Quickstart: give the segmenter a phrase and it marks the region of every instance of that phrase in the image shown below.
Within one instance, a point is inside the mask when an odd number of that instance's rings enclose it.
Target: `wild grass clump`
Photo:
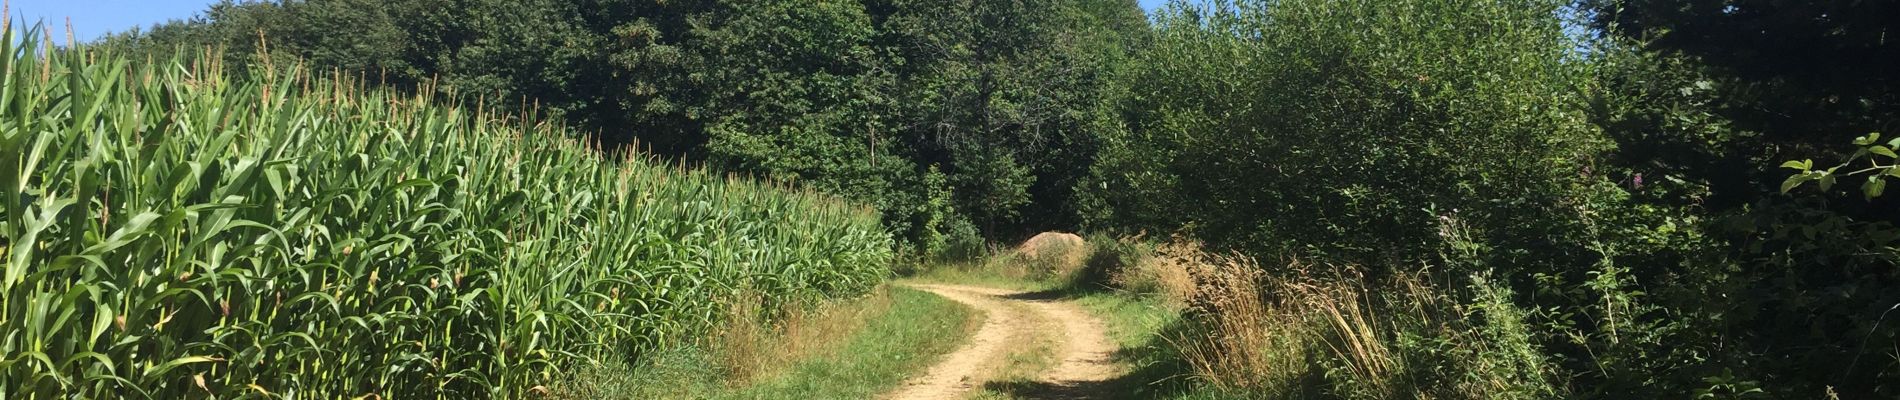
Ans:
[[[829,301],[793,315],[728,324],[726,328],[705,337],[699,345],[666,350],[635,363],[606,362],[579,366],[553,387],[555,399],[825,399],[870,398],[893,389],[908,376],[915,375],[939,361],[940,356],[955,349],[982,322],[973,311],[948,299],[916,290],[883,286],[862,298]]]
[[[1110,287],[1129,292],[1155,295],[1175,305],[1185,305],[1185,300],[1193,298],[1196,287],[1193,276],[1189,273],[1191,266],[1199,264],[1200,249],[1197,243],[1179,238],[1157,244],[1144,240],[1139,235],[1115,240],[1112,244],[1098,241],[1097,252],[1105,265],[1114,265],[1119,267],[1105,267]]]
[[[1474,295],[1462,302],[1449,290],[1430,283],[1426,276],[1401,275],[1373,286],[1350,268],[1320,270],[1321,266],[1292,261],[1270,272],[1246,256],[1182,253],[1195,245],[1176,243],[1173,261],[1159,268],[1184,269],[1193,277],[1183,329],[1174,330],[1167,339],[1188,365],[1190,372],[1220,389],[1262,398],[1339,398],[1362,399],[1427,398],[1548,398],[1561,396],[1563,387],[1552,378],[1545,355],[1531,343],[1523,313],[1508,302],[1509,293],[1477,277],[1468,286]]]
[[[730,311],[725,324],[707,337],[701,345],[710,350],[722,381],[730,385],[742,385],[773,374],[797,361],[844,345],[837,339],[847,337],[873,317],[886,311],[893,305],[888,287],[880,286],[866,297],[849,302],[827,302],[808,307],[769,308],[770,300],[754,295],[729,303]]]
[[[186,397],[409,398],[535,397],[546,394],[563,367],[598,361],[623,362],[686,342],[720,325],[733,295],[756,292],[766,310],[826,297],[863,295],[887,275],[892,243],[874,211],[810,192],[661,166],[625,153],[610,158],[556,125],[440,105],[436,98],[367,90],[350,78],[323,79],[301,70],[254,69],[233,79],[215,59],[134,62],[78,47],[57,48],[7,29],[0,43],[0,224],[0,398],[182,398]]]

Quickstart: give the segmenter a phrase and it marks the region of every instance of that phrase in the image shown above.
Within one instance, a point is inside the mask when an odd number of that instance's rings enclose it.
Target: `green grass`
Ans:
[[[973,310],[936,295],[898,287],[891,292],[896,300],[890,312],[881,318],[875,318],[839,352],[799,364],[786,374],[738,392],[729,398],[870,398],[893,389],[905,379],[920,374],[940,358],[965,342],[980,321],[973,317]]]
[[[1116,360],[1131,367],[1131,373],[1110,383],[1110,392],[1123,394],[1128,398],[1157,399],[1231,399],[1248,398],[1244,393],[1224,393],[1216,387],[1194,381],[1188,374],[1189,370],[1166,340],[1166,335],[1177,334],[1180,328],[1181,310],[1158,295],[1100,290],[1073,290],[1068,297],[1100,319],[1107,325],[1109,337],[1122,349],[1114,356]]]
[[[582,373],[574,379],[599,384],[574,398],[622,399],[673,398],[724,399],[827,399],[872,398],[892,390],[908,378],[922,373],[946,354],[965,342],[978,323],[970,309],[949,300],[924,292],[893,286],[889,306],[869,316],[861,327],[844,339],[844,343],[807,359],[798,360],[773,374],[755,378],[744,384],[734,385],[718,373],[714,355],[702,349],[692,348],[673,351],[638,368],[613,365]]]
[[[993,270],[1004,260],[991,259],[983,261],[928,265],[899,280],[924,283],[937,282],[971,285],[1029,291],[1057,290],[1065,288],[1069,283],[1056,279],[1005,275]]]

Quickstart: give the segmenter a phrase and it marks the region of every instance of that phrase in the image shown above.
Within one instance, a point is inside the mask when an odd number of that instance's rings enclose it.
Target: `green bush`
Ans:
[[[1255,253],[1318,256],[1357,264],[1388,265],[1430,260],[1442,245],[1438,227],[1442,218],[1459,218],[1479,228],[1482,241],[1500,246],[1543,247],[1540,255],[1492,251],[1495,264],[1527,269],[1551,261],[1547,254],[1582,251],[1566,243],[1545,243],[1567,220],[1526,220],[1526,216],[1562,216],[1572,187],[1584,183],[1588,157],[1608,145],[1578,110],[1584,99],[1576,90],[1585,72],[1565,58],[1573,46],[1554,17],[1562,2],[1477,3],[1446,1],[1370,2],[1276,1],[1246,2],[1194,12],[1178,9],[1162,16],[1157,39],[1129,79],[1139,97],[1129,114],[1155,116],[1130,129],[1154,150],[1130,152],[1150,160],[1125,163],[1156,165],[1173,179],[1147,178],[1148,170],[1130,169],[1120,181],[1175,183],[1151,188],[1162,198],[1195,199],[1166,205],[1180,224],[1192,225],[1197,235],[1221,246],[1250,248]]]
[[[1720,115],[1722,84],[1693,68],[1693,58],[1642,51],[1614,38],[1588,41],[1565,32],[1577,24],[1568,1],[1417,1],[1259,0],[1171,6],[1157,18],[1153,40],[1123,77],[1130,97],[1117,100],[1126,128],[1109,132],[1092,180],[1109,192],[1090,201],[1097,219],[1112,228],[1184,229],[1221,249],[1237,249],[1263,259],[1303,258],[1333,265],[1363,265],[1371,282],[1421,269],[1437,276],[1491,276],[1485,286],[1445,279],[1442,290],[1470,308],[1477,331],[1503,347],[1457,359],[1496,363],[1499,371],[1541,364],[1557,371],[1535,385],[1582,397],[1672,397],[1762,390],[1782,397],[1812,397],[1828,390],[1870,396],[1889,392],[1900,360],[1863,346],[1890,342],[1897,329],[1874,322],[1894,298],[1890,223],[1867,216],[1889,215],[1817,200],[1734,202],[1759,173],[1756,134],[1732,131]],[[1483,310],[1503,310],[1515,308],[1509,321],[1488,321]],[[1876,360],[1852,369],[1834,364],[1843,359]],[[1270,264],[1267,275],[1301,275]],[[1883,188],[1869,180],[1863,191]]]

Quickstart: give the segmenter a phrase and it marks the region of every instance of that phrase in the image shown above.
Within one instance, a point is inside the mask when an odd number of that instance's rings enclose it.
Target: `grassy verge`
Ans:
[[[1257,398],[1371,399],[1414,398],[1561,398],[1562,388],[1551,385],[1538,350],[1525,335],[1524,313],[1508,303],[1509,292],[1481,281],[1467,292],[1454,292],[1421,276],[1397,276],[1363,284],[1354,267],[1304,264],[1292,259],[1274,267],[1285,273],[1273,276],[1251,258],[1210,253],[1188,240],[1158,244],[1098,239],[1087,244],[1084,264],[1051,266],[1036,257],[1013,252],[983,262],[941,267],[922,274],[923,278],[1042,291],[1081,305],[1103,321],[1122,350],[1114,356],[1132,372],[1108,383],[1107,391],[1123,398],[1200,399]]]
[[[1131,372],[1111,383],[1110,391],[1140,398],[1170,398],[1178,396],[1192,389],[1186,367],[1164,338],[1168,330],[1178,326],[1181,309],[1179,304],[1157,295],[1105,290],[1080,290],[1072,297],[1076,302],[1101,320],[1108,328],[1108,336],[1121,348],[1115,355],[1116,360],[1129,366]]]
[[[702,344],[654,355],[637,367],[623,364],[605,364],[581,370],[562,393],[563,398],[590,399],[698,398],[703,399],[825,398],[870,398],[893,389],[908,377],[921,373],[941,355],[957,348],[969,335],[944,333],[973,331],[979,322],[971,310],[941,297],[906,288],[888,287],[862,299],[825,307],[813,315],[787,317],[773,324],[741,323]],[[768,325],[764,335],[748,330]]]
[[[1020,276],[1013,276],[989,269],[989,267],[1004,262],[993,259],[979,262],[933,265],[899,281],[902,282],[935,283],[950,283],[1029,291],[1058,290],[1065,288],[1067,284],[1054,279]]]

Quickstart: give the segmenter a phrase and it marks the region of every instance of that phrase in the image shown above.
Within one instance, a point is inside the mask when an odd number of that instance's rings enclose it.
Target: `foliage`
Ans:
[[[1874,204],[1846,204],[1771,196],[1780,176],[1760,166],[1788,154],[1822,154],[1735,113],[1739,106],[1779,110],[1740,93],[1777,85],[1749,80],[1693,54],[1654,50],[1663,44],[1616,36],[1587,37],[1570,33],[1582,22],[1573,11],[1603,17],[1608,10],[1544,1],[1479,2],[1425,0],[1392,2],[1278,0],[1218,2],[1202,7],[1178,3],[1161,12],[1149,42],[1122,77],[1128,97],[1113,101],[1125,123],[1107,132],[1091,180],[1109,192],[1085,201],[1092,225],[1129,230],[1185,230],[1217,246],[1267,258],[1290,256],[1364,268],[1370,283],[1423,267],[1450,276],[1491,276],[1484,284],[1444,280],[1454,303],[1504,305],[1523,310],[1513,321],[1478,330],[1499,343],[1523,343],[1548,353],[1544,362],[1554,369],[1550,383],[1577,397],[1685,397],[1700,393],[1764,392],[1781,397],[1815,396],[1825,391],[1876,397],[1890,393],[1896,358],[1863,345],[1888,341],[1896,330],[1873,321],[1893,299],[1892,237],[1883,233],[1891,214]],[[1299,279],[1312,273],[1266,267],[1264,273],[1277,279]],[[1507,351],[1470,360],[1525,360]],[[1872,360],[1850,370],[1837,364],[1840,359]],[[1813,96],[1835,95],[1823,87],[1806,87]],[[1811,330],[1784,321],[1811,320]]]
[[[1823,191],[1829,190],[1839,177],[1868,176],[1859,189],[1865,198],[1870,200],[1879,197],[1883,194],[1889,179],[1900,176],[1900,165],[1891,164],[1895,158],[1900,158],[1893,149],[1900,148],[1900,138],[1879,144],[1880,134],[1876,132],[1855,139],[1853,144],[1860,148],[1841,165],[1823,170],[1814,170],[1813,160],[1788,161],[1780,165],[1784,168],[1796,170],[1796,174],[1787,178],[1781,185],[1781,192],[1786,193],[1812,180]],[[1847,167],[1862,159],[1866,159],[1868,164],[1866,168],[1848,171],[1839,171],[1843,167]],[[1890,164],[1882,165],[1880,159],[1886,159]]]
[[[1900,389],[1885,383],[1900,373],[1892,353],[1870,350],[1870,343],[1890,342],[1899,331],[1879,323],[1881,313],[1900,300],[1886,289],[1900,283],[1895,261],[1892,199],[1867,197],[1885,187],[1857,175],[1851,183],[1866,201],[1839,200],[1789,190],[1806,183],[1829,186],[1844,175],[1814,168],[1813,159],[1869,160],[1871,166],[1886,158],[1863,146],[1851,155],[1834,147],[1851,139],[1864,146],[1878,144],[1877,137],[1847,135],[1892,127],[1895,70],[1880,66],[1895,55],[1895,46],[1872,33],[1890,29],[1892,21],[1863,14],[1893,7],[1890,1],[1851,4],[1618,0],[1586,2],[1604,36],[1597,122],[1621,143],[1613,158],[1620,164],[1640,169],[1661,186],[1635,192],[1633,199],[1654,206],[1680,207],[1683,215],[1665,228],[1702,237],[1704,256],[1673,262],[1640,261],[1624,263],[1626,286],[1643,288],[1651,302],[1635,311],[1672,316],[1656,327],[1701,336],[1669,341],[1726,344],[1684,353],[1678,344],[1656,345],[1683,360],[1721,360],[1675,363],[1683,368],[1631,362],[1632,371],[1680,370],[1685,376],[1664,381],[1699,387],[1693,392],[1742,393],[1754,385],[1771,397],[1812,397],[1831,392],[1844,397],[1886,397]],[[1626,382],[1625,386],[1656,386],[1656,378]],[[1661,280],[1687,273],[1696,278],[1676,283]],[[1647,251],[1681,251],[1681,245],[1662,245]],[[1854,368],[1840,365],[1842,359],[1864,360]],[[1793,177],[1775,165],[1797,170]]]
[[[1161,246],[1163,262],[1153,268],[1179,270],[1193,276],[1189,290],[1165,293],[1167,297],[1185,296],[1190,307],[1184,311],[1180,325],[1163,333],[1170,347],[1186,360],[1188,372],[1251,398],[1551,398],[1566,394],[1553,378],[1551,364],[1526,327],[1527,313],[1513,304],[1509,291],[1480,276],[1469,276],[1469,301],[1458,301],[1459,290],[1435,285],[1436,274],[1419,273],[1368,282],[1351,267],[1330,268],[1293,261],[1281,266],[1301,274],[1267,274],[1249,257],[1208,253],[1191,243],[1174,242]]]
[[[1192,224],[1199,235],[1220,244],[1248,247],[1260,252],[1311,254],[1367,263],[1414,260],[1436,253],[1438,219],[1450,214],[1488,226],[1522,226],[1517,230],[1485,232],[1491,241],[1543,242],[1548,224],[1506,224],[1502,220],[1557,210],[1567,187],[1574,185],[1588,155],[1605,144],[1571,105],[1582,102],[1573,89],[1580,71],[1565,61],[1566,40],[1551,15],[1556,4],[1536,3],[1466,6],[1424,2],[1379,7],[1358,3],[1284,1],[1242,4],[1196,11],[1178,9],[1165,17],[1157,39],[1131,83],[1139,97],[1131,114],[1156,116],[1131,130],[1159,151],[1130,151],[1133,157],[1170,161],[1127,161],[1137,165],[1158,163],[1173,179],[1150,179],[1151,170],[1128,169],[1121,182],[1179,182],[1150,189],[1160,198],[1196,199],[1167,203],[1178,224]],[[1469,28],[1448,33],[1410,22],[1415,18]],[[1499,265],[1545,263],[1546,257],[1522,257]],[[1516,259],[1516,254],[1497,252],[1486,256]],[[1372,34],[1360,34],[1363,26],[1381,27]]]
[[[889,229],[917,250],[929,250],[945,221],[966,218],[1000,240],[1076,224],[1070,201],[1096,150],[1094,131],[1114,121],[1101,106],[1110,72],[1124,56],[1125,37],[1142,30],[1140,9],[1127,0],[980,2],[945,0],[812,1],[450,0],[303,0],[283,2],[225,2],[213,6],[203,17],[109,37],[101,45],[163,55],[178,47],[223,46],[230,64],[257,63],[260,46],[280,54],[278,63],[304,62],[322,69],[339,69],[399,88],[493,95],[515,111],[533,110],[567,121],[609,147],[631,146],[665,156],[704,162],[715,169],[768,177],[878,206]],[[938,191],[951,192],[949,208],[934,203]],[[933,169],[947,178],[939,182],[928,176]]]
[[[874,211],[815,193],[673,168],[628,155],[620,161],[568,138],[559,124],[441,105],[425,90],[413,96],[371,89],[349,78],[321,79],[301,69],[252,68],[227,74],[219,57],[137,63],[82,47],[55,49],[8,29],[0,47],[5,92],[0,97],[0,178],[5,261],[0,286],[0,398],[335,397],[519,397],[541,392],[563,368],[597,360],[626,360],[716,327],[723,300],[747,291],[763,295],[777,306],[863,293],[888,274],[892,243]]]
[[[1762,0],[1226,0],[1173,3],[1146,20],[1132,1],[792,0],[396,0],[222,2],[197,19],[107,38],[99,45],[164,58],[216,46],[225,65],[309,65],[441,100],[506,99],[482,106],[568,121],[604,147],[624,146],[872,204],[906,254],[948,263],[977,263],[992,245],[1046,230],[1182,233],[1265,260],[1292,258],[1362,268],[1365,277],[1332,276],[1326,283],[1389,282],[1424,268],[1447,277],[1429,281],[1444,309],[1470,310],[1452,323],[1496,351],[1418,355],[1406,361],[1470,372],[1544,364],[1551,372],[1518,394],[1610,398],[1717,396],[1880,397],[1900,396],[1900,357],[1891,354],[1900,326],[1883,317],[1900,299],[1900,208],[1886,190],[1896,143],[1865,136],[1850,153],[1835,146],[1862,132],[1893,131],[1900,118],[1900,41],[1892,41],[1894,1],[1792,2]],[[1164,291],[1187,280],[1130,261],[1135,246],[1098,246],[1085,281]],[[1827,188],[1852,178],[1862,200],[1791,190],[1810,183]],[[1317,272],[1259,266],[1266,277],[1298,282]],[[1852,167],[1819,168],[1809,160],[1843,160]],[[1424,325],[1389,332],[1430,332]]]
[[[1900,61],[1900,46],[1889,37],[1900,24],[1890,16],[1900,11],[1900,3],[1889,1],[1832,2],[1788,2],[1768,0],[1586,0],[1582,5],[1594,12],[1593,25],[1605,33],[1630,38],[1653,52],[1690,57],[1709,74],[1711,88],[1720,94],[1714,109],[1741,129],[1760,133],[1775,142],[1794,142],[1810,146],[1837,143],[1861,132],[1893,129],[1900,115],[1900,72],[1891,67]]]

